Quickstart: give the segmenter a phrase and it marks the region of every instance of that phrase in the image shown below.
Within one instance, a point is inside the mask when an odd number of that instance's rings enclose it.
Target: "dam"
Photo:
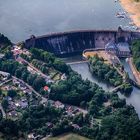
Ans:
[[[140,38],[140,32],[128,31],[122,30],[120,26],[118,29],[119,30],[88,30],[72,31],[68,32],[56,33],[35,37],[37,36],[32,35],[29,39],[25,40],[25,47],[28,48],[34,47],[42,49],[55,54],[56,56],[61,57],[66,57],[78,54],[81,54],[85,49],[100,48],[104,49],[106,44],[110,42],[112,43],[116,43],[123,42],[131,43],[132,40]]]

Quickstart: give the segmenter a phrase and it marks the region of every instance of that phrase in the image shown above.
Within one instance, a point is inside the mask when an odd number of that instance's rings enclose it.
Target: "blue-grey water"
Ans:
[[[119,2],[115,2],[115,0],[0,0],[0,32],[4,33],[7,36],[14,42],[18,42],[27,39],[30,35],[34,34],[35,35],[43,35],[49,33],[56,32],[60,32],[73,30],[90,29],[117,29],[119,25],[126,26],[127,26],[130,20],[128,17],[123,19],[117,18],[116,15],[117,12],[122,11],[122,7],[120,6]]]
[[[92,76],[89,70],[88,65],[87,63],[82,63],[80,64],[76,64],[70,65],[72,69],[80,74],[81,74],[81,75],[83,79],[87,79],[94,83],[96,83],[106,91],[109,91],[113,88],[107,85],[103,82],[100,81],[96,78]],[[128,97],[126,97],[120,93],[118,93],[119,97],[121,98],[125,98],[128,105],[129,104],[130,104],[134,106],[137,113],[140,119],[140,90],[134,87],[133,90],[132,94]],[[124,67],[125,69],[131,76],[132,77],[130,68],[127,62],[125,61],[123,61]]]

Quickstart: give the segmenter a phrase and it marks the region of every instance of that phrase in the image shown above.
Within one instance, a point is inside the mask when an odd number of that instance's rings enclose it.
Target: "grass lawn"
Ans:
[[[71,134],[67,134],[56,137],[47,139],[45,140],[89,140],[89,139],[76,134],[70,133]]]
[[[48,72],[48,73],[52,78],[57,72],[55,69],[51,68],[50,68]]]
[[[54,82],[55,81],[62,79],[60,78],[60,74],[59,73],[57,74],[53,77]]]

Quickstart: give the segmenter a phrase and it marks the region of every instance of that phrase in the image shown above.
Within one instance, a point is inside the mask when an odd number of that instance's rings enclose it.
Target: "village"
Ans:
[[[1,91],[0,97],[1,101],[0,104],[0,108],[3,118],[9,118],[7,119],[18,120],[21,116],[22,118],[22,114],[25,110],[31,106],[37,106],[41,104],[44,106],[47,106],[48,104],[56,108],[64,111],[64,117],[73,117],[78,114],[82,114],[81,113],[85,116],[87,114],[87,110],[82,109],[78,107],[62,103],[59,101],[54,101],[49,99],[49,95],[51,90],[48,86],[44,86],[43,90],[48,94],[45,96],[44,96],[40,94],[36,91],[29,85],[23,81],[23,80],[11,75],[10,73],[5,73],[7,72],[0,71],[0,88],[2,92]],[[38,69],[24,59],[19,56],[23,51],[22,52],[20,48],[14,47],[13,53],[14,53],[15,60],[19,63],[28,65],[27,70],[31,73],[36,74],[44,78],[46,82],[46,84],[48,83],[52,83],[57,82],[61,80],[65,80],[67,78],[65,74],[66,73],[59,73],[57,72],[53,75],[55,76],[46,75],[43,73]],[[76,124],[72,124],[73,127],[77,129],[81,129],[79,128],[81,127]],[[31,134],[30,133],[28,138],[31,139],[35,138],[35,135]],[[48,126],[51,127],[54,125],[48,121]],[[29,54],[29,52],[24,50],[24,52],[24,53]],[[54,69],[52,73],[54,73],[55,70]]]
[[[48,104],[56,108],[64,111],[64,117],[73,117],[78,114],[82,114],[81,113],[85,116],[87,113],[87,111],[78,107],[61,103],[62,102],[58,101],[49,100],[49,98],[46,98],[42,96],[33,89],[27,84],[21,80],[15,77],[14,77],[7,73],[0,71],[0,81],[3,83],[0,85],[2,92],[2,93],[0,96],[1,101],[0,106],[1,112],[4,118],[15,120],[18,120],[22,115],[23,111],[24,111],[31,106],[37,106],[40,104],[47,106]],[[40,137],[34,133],[30,133],[28,136],[28,140],[33,139]],[[72,124],[72,126],[76,129],[81,129],[79,128],[81,127],[76,124]],[[53,127],[53,124],[49,122],[48,123],[48,127],[51,128]],[[45,85],[44,90],[51,90],[46,86]],[[7,104],[2,103],[3,101],[7,101]]]

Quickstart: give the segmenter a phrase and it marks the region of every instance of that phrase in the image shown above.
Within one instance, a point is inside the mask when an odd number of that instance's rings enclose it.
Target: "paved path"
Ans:
[[[114,92],[118,90],[119,88],[123,86],[123,85],[124,84],[120,85],[112,89],[110,92]]]
[[[49,79],[49,76],[48,76],[43,73],[38,69],[35,67],[30,63],[24,59],[20,57],[19,57],[21,60],[28,64],[28,66],[29,66],[43,77]]]

